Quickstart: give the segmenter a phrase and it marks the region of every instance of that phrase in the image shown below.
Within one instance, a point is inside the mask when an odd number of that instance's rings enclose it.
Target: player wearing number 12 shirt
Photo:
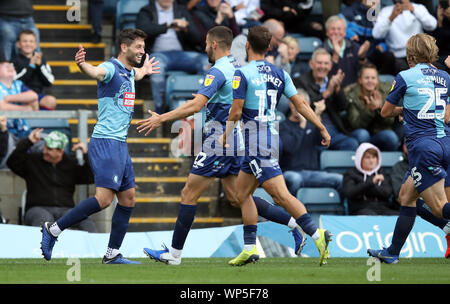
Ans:
[[[431,209],[430,218],[439,218],[450,219],[450,205],[447,200],[450,195],[450,178],[449,174],[450,154],[450,130],[448,124],[450,118],[449,95],[450,76],[445,72],[436,68],[432,64],[437,58],[438,49],[434,38],[426,34],[417,34],[409,39],[406,46],[409,69],[398,74],[381,112],[384,117],[403,114],[406,143],[408,151],[409,169],[407,173],[399,195],[400,211],[390,246],[379,250],[368,249],[368,254],[390,264],[398,263],[400,251],[413,226],[417,212],[416,201],[420,196]]]
[[[162,125],[162,123],[187,117],[199,111],[206,105],[206,119],[203,131],[204,137],[202,147],[195,160],[185,186],[181,193],[181,201],[178,215],[173,234],[171,247],[158,250],[144,248],[144,253],[152,259],[171,265],[181,265],[182,252],[189,232],[193,223],[197,208],[197,201],[215,179],[220,177],[225,194],[230,202],[234,206],[236,180],[243,158],[237,154],[241,147],[242,136],[238,127],[233,130],[233,146],[226,150],[218,141],[225,128],[232,101],[232,80],[235,70],[238,65],[235,60],[230,54],[230,49],[233,38],[232,30],[223,26],[216,26],[209,30],[206,37],[206,51],[210,62],[214,64],[208,72],[194,99],[187,102],[172,111],[160,115],[154,112],[149,111],[152,116],[139,122],[138,130],[142,132],[147,130],[146,135],[154,129]],[[295,242],[295,252],[299,255],[304,243],[303,233],[296,223],[286,211],[272,205],[261,198],[255,197],[260,215],[271,221],[290,226]]]
[[[263,59],[267,51],[272,37],[268,30],[261,26],[256,26],[249,29],[246,46],[249,64],[236,70],[233,80],[233,102],[228,119],[226,130],[221,139],[222,145],[227,146],[235,125],[242,120],[244,128],[245,154],[243,163],[236,182],[236,195],[241,208],[244,225],[244,250],[228,264],[238,266],[259,260],[259,254],[256,247],[256,236],[258,212],[252,194],[260,184],[270,194],[274,201],[288,211],[305,233],[313,237],[320,254],[320,266],[329,257],[328,244],[331,239],[331,234],[326,229],[318,229],[307,212],[305,206],[296,198],[289,193],[279,166],[277,156],[278,143],[277,139],[278,135],[275,126],[275,109],[282,94],[289,98],[299,112],[319,129],[323,138],[322,144],[328,147],[331,139],[326,129],[309,105],[298,94],[289,74]]]

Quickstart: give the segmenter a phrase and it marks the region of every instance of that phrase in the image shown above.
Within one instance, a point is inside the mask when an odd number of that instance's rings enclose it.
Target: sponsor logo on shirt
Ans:
[[[207,86],[211,85],[211,84],[213,81],[215,77],[215,76],[208,74],[207,74],[205,78],[204,85],[204,86],[208,87]]]
[[[237,89],[239,87],[241,78],[240,76],[234,76],[233,79],[232,85],[233,89]]]
[[[133,92],[124,92],[123,97],[123,106],[128,107],[134,107],[135,93]]]

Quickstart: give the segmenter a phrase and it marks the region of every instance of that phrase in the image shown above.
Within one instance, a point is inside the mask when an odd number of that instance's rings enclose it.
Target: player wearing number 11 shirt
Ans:
[[[282,94],[289,98],[299,112],[319,129],[323,138],[322,144],[328,147],[330,143],[331,138],[326,129],[309,105],[298,95],[289,74],[263,59],[272,37],[266,28],[259,26],[249,28],[246,46],[249,64],[236,70],[233,80],[233,102],[228,119],[225,133],[221,138],[222,143],[225,147],[232,138],[231,134],[235,124],[242,120],[245,146],[245,156],[236,183],[236,196],[241,208],[244,225],[244,250],[228,264],[237,266],[256,261],[259,257],[256,245],[256,236],[258,212],[251,194],[260,185],[271,195],[275,202],[285,208],[296,221],[303,231],[313,238],[320,253],[320,266],[329,257],[328,244],[331,238],[329,231],[317,228],[302,203],[289,193],[278,163],[278,136],[275,123],[275,109]]]
[[[403,115],[406,143],[408,151],[409,169],[407,173],[399,195],[400,211],[390,246],[379,250],[368,249],[368,254],[390,264],[398,263],[400,251],[413,226],[417,212],[416,201],[420,196],[431,209],[430,220],[438,218],[450,219],[450,205],[448,201],[450,194],[450,178],[449,174],[450,154],[450,130],[448,125],[450,117],[449,96],[448,88],[450,81],[449,74],[436,68],[431,64],[437,59],[438,49],[434,38],[426,34],[417,34],[409,39],[406,46],[408,62],[411,68],[398,74],[381,112],[382,117]]]

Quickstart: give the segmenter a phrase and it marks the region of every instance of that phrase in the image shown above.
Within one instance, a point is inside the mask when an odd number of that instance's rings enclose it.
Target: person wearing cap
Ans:
[[[34,129],[29,135],[18,142],[15,149],[8,158],[7,165],[15,174],[25,179],[27,192],[26,199],[26,209],[24,221],[25,225],[36,226],[42,226],[43,222],[52,221],[61,217],[69,211],[75,206],[73,198],[76,184],[91,184],[94,180],[87,156],[87,149],[85,144],[81,142],[73,146],[72,150],[82,149],[84,159],[84,165],[79,165],[77,159],[73,156],[65,154],[65,149],[69,142],[68,137],[63,133],[59,131],[53,131],[46,136],[42,133],[43,129]],[[96,232],[96,227],[94,222],[89,218],[80,222],[76,228],[90,232]],[[34,144],[38,143],[43,138],[44,144],[42,152],[27,152]]]

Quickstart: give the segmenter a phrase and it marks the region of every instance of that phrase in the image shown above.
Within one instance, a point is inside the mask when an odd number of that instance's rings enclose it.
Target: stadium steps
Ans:
[[[136,180],[136,205],[130,223],[129,231],[140,231],[173,230],[181,199],[180,195],[188,176],[192,162],[192,158],[173,158],[170,153],[171,139],[167,138],[156,137],[159,132],[152,132],[146,137],[136,131],[137,122],[144,117],[145,102],[151,95],[149,80],[147,78],[136,83],[136,96],[144,99],[136,99],[134,118],[131,123],[127,141],[135,172]],[[57,110],[76,110],[80,109],[97,110],[97,83],[82,73],[74,61],[74,57],[80,43],[87,50],[86,61],[94,65],[98,65],[105,60],[105,43],[91,44],[92,29],[91,25],[68,22],[66,18],[67,11],[71,7],[64,5],[55,5],[54,0],[34,0],[34,17],[36,25],[40,32],[40,46],[55,76],[55,82],[48,92],[57,98]],[[219,183],[217,179],[199,200],[197,212],[198,216],[194,222],[193,228],[215,227],[230,224],[236,224],[235,219],[228,219],[217,216],[218,204]],[[78,142],[78,119],[70,119],[69,124],[72,131],[72,143]],[[88,119],[88,135],[92,134],[96,119]],[[81,2],[82,7],[88,2]]]
[[[68,12],[71,8],[71,6],[61,5],[55,5],[55,1],[43,1],[35,0],[34,3],[39,2],[41,4],[34,4],[33,7],[34,12],[33,13],[33,18],[36,20],[44,20],[48,23],[57,23],[61,24],[67,22],[67,16]],[[74,20],[74,21],[70,23],[79,24],[79,21]],[[71,16],[70,12],[69,13]]]

